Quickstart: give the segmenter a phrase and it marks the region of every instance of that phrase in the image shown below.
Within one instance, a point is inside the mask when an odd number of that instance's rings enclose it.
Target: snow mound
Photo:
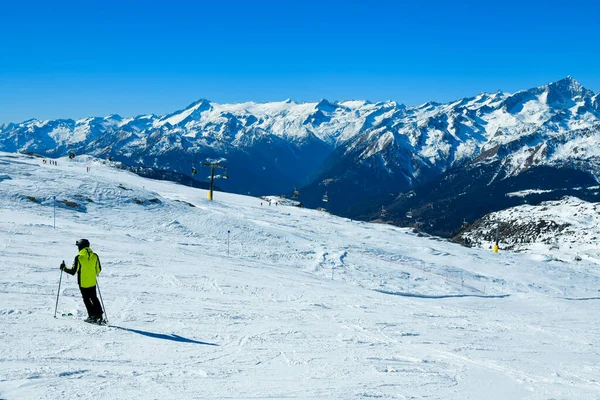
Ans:
[[[458,239],[470,245],[482,248],[488,248],[496,239],[496,225],[498,228],[500,249],[529,252],[536,254],[540,257],[550,257],[570,262],[583,256],[594,259],[600,258],[600,203],[587,202],[575,197],[567,196],[560,200],[544,202],[538,205],[524,205],[493,213],[477,221],[460,234]],[[529,194],[518,192],[515,196]]]

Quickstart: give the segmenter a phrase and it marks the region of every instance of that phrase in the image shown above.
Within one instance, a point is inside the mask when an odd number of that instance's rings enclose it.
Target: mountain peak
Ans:
[[[554,86],[566,88],[571,88],[581,90],[582,86],[576,79],[569,75],[568,76],[562,79],[555,82],[549,84],[548,86]]]
[[[211,105],[211,103],[209,100],[202,98],[198,100],[193,102],[185,108],[186,110],[192,108],[199,108],[196,106],[200,105],[202,109],[209,109]]]
[[[168,123],[173,126],[185,122],[204,111],[211,110],[212,106],[208,100],[204,99],[200,99],[192,103],[187,107],[183,110],[180,110],[162,117],[159,122],[156,123],[160,126]]]
[[[328,112],[333,112],[339,107],[338,104],[332,103],[329,101],[325,99],[321,99],[315,107],[316,111],[317,110]]]
[[[567,75],[566,77],[556,82],[564,81],[573,82],[579,84],[579,83],[575,78],[570,75]]]
[[[577,80],[570,76],[567,77],[555,82],[549,84],[539,89],[546,91],[547,95],[546,101],[548,105],[563,108],[569,108],[582,101],[592,101],[594,94],[595,93],[583,87]]]
[[[572,98],[582,96],[592,96],[595,94],[593,92],[583,87],[576,79],[569,75],[569,76],[555,82],[550,83],[544,87],[551,93],[558,94]]]
[[[104,120],[112,120],[121,121],[123,118],[118,114],[114,114],[114,113],[109,115],[105,117],[104,116]]]

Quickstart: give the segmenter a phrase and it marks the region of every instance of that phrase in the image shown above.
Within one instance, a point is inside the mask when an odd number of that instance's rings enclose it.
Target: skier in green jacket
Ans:
[[[79,252],[74,260],[72,268],[67,268],[63,260],[59,269],[72,275],[77,274],[79,287],[89,316],[84,321],[99,323],[103,322],[103,310],[100,302],[96,294],[96,286],[97,282],[96,278],[101,270],[101,266],[99,258],[90,248],[90,242],[86,239],[81,239],[76,242]]]

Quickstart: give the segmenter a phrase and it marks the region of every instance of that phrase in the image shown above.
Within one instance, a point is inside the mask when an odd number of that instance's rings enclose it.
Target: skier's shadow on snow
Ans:
[[[119,326],[111,325],[112,328],[120,329],[126,331],[154,338],[174,341],[184,343],[189,343],[205,345],[212,346],[220,346],[217,344],[211,343],[193,340],[174,334],[164,334],[156,333],[134,329],[121,327]]]

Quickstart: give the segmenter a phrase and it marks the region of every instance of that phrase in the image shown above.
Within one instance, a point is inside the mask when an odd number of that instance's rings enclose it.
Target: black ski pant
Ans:
[[[94,287],[86,288],[80,287],[80,289],[83,299],[85,305],[88,313],[88,316],[92,318],[98,318],[102,317],[103,313],[102,307],[100,302],[96,294],[96,286],[92,286]]]

